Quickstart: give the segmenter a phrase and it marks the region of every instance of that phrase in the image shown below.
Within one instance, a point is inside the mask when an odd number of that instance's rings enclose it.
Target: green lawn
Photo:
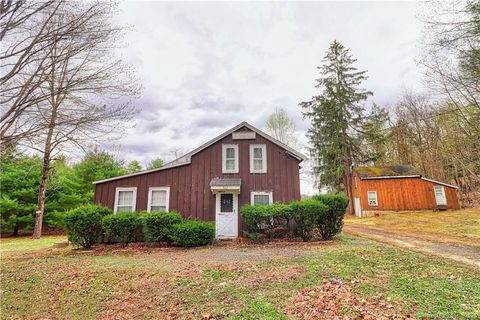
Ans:
[[[92,319],[96,318],[191,319],[281,319],[285,318],[306,319],[327,319],[334,314],[353,318],[369,315],[373,319],[385,314],[439,319],[480,318],[480,270],[363,239],[341,235],[333,243],[281,245],[228,245],[194,249],[148,248],[134,245],[124,250],[114,247],[91,252],[40,249],[49,246],[60,238],[48,237],[32,244],[30,239],[1,240],[0,244],[1,260],[2,318],[45,318]]]

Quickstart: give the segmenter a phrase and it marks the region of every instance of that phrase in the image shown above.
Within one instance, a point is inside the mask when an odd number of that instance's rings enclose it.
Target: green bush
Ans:
[[[98,243],[102,235],[102,218],[112,213],[112,210],[106,207],[98,205],[84,205],[71,210],[66,213],[64,221],[65,223],[65,227],[68,233],[68,239],[74,245],[89,249],[95,244]]]
[[[331,239],[342,230],[343,224],[343,218],[347,208],[349,201],[347,197],[343,195],[337,194],[329,194],[325,195],[317,195],[311,198],[317,200],[321,202],[327,206],[327,210],[321,219],[318,219],[316,224],[319,232],[324,240],[328,240]]]
[[[169,236],[171,240],[175,246],[186,247],[192,247],[197,246],[206,245],[212,242],[215,236],[215,227],[213,223],[209,222],[200,221],[194,220],[186,220],[173,226],[171,232]]]
[[[312,239],[315,228],[319,219],[321,219],[328,209],[326,205],[319,201],[315,200],[305,200],[303,201],[297,201],[290,204],[292,211],[292,215],[297,225],[297,232],[300,237],[305,241]]]
[[[121,212],[123,213],[111,214],[103,217],[102,221],[102,225],[105,235],[111,240],[120,242],[124,248],[129,243],[134,241],[137,235],[138,231],[142,227],[142,223],[141,218],[139,214],[135,212]]]
[[[146,240],[150,242],[155,242],[159,243],[165,241],[170,242],[169,235],[172,229],[172,226],[181,222],[182,222],[182,218],[179,212],[152,212],[144,215],[143,219],[144,227],[144,231]]]
[[[282,230],[286,231],[288,227],[288,223],[291,218],[291,207],[288,205],[277,203],[276,204],[266,205],[252,205],[248,204],[243,206],[240,211],[242,219],[247,226],[250,233],[254,234],[257,233],[261,233],[273,236],[277,234],[283,234],[277,230]]]

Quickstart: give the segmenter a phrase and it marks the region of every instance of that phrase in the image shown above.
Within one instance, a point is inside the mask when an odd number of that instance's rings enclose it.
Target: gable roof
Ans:
[[[186,165],[191,163],[191,157],[196,154],[217,142],[243,127],[247,128],[266,139],[284,149],[295,158],[301,162],[307,158],[304,155],[253,126],[246,122],[241,122],[241,123],[232,128],[231,129],[212,139],[195,149],[181,157],[178,158],[166,164],[162,167],[148,170],[145,170],[133,173],[101,180],[95,181],[94,180],[93,184],[97,184],[106,182],[125,178],[149,173],[169,169],[175,167]]]
[[[453,188],[458,189],[458,186],[453,185],[442,182],[435,180],[423,177],[420,171],[414,167],[409,165],[399,165],[400,166],[368,167],[356,167],[353,169],[361,179],[377,179],[400,178],[417,178],[437,184]]]
[[[390,166],[376,167],[372,166],[370,167],[355,167],[354,170],[358,175],[361,178],[386,177],[412,176],[421,177],[421,172],[414,167],[409,165],[399,165],[397,166]]]

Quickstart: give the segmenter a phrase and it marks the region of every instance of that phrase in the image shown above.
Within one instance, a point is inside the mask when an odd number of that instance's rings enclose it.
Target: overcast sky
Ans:
[[[393,106],[404,88],[418,88],[421,77],[415,63],[420,51],[421,24],[416,17],[421,5],[411,2],[267,3],[263,2],[233,3],[174,3],[129,1],[121,4],[120,18],[123,24],[134,26],[127,34],[128,47],[124,51],[125,59],[136,67],[143,86],[143,95],[135,103],[140,110],[135,125],[120,142],[121,157],[130,160],[137,159],[145,165],[153,158],[160,157],[172,160],[174,150],[189,151],[242,121],[246,121],[263,130],[266,118],[277,105],[283,107],[296,124],[300,140],[306,141],[304,137],[310,121],[303,119],[298,103],[307,100],[315,94],[314,81],[318,75],[317,69],[330,43],[335,39],[345,45],[358,60],[357,68],[368,71],[369,78],[364,87],[374,92],[373,101],[383,106]],[[311,193],[310,183],[303,178],[302,188],[304,193]]]

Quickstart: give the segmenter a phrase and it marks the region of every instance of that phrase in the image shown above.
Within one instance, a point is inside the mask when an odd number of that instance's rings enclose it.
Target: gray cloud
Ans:
[[[134,102],[141,110],[136,119],[136,126],[127,130],[127,134],[120,142],[126,160],[139,159],[145,163],[156,157],[172,157],[171,151],[180,147],[187,151],[192,149],[242,121],[246,121],[262,129],[269,114],[278,106],[283,107],[296,124],[300,141],[306,142],[305,134],[309,126],[309,120],[303,118],[299,102],[307,100],[317,93],[314,87],[321,61],[331,41],[337,39],[350,48],[359,69],[368,70],[369,78],[364,87],[376,93],[372,100],[381,105],[393,105],[404,87],[420,86],[420,77],[413,59],[419,55],[417,44],[420,37],[420,27],[415,17],[418,4],[411,2],[303,2],[299,3],[253,2],[215,2],[201,3],[141,2],[127,1],[120,4],[124,12],[118,17],[122,24],[134,25],[134,31],[127,34],[128,47],[122,52],[129,62],[136,66],[144,88],[143,97]],[[301,185],[304,190],[312,187]]]

